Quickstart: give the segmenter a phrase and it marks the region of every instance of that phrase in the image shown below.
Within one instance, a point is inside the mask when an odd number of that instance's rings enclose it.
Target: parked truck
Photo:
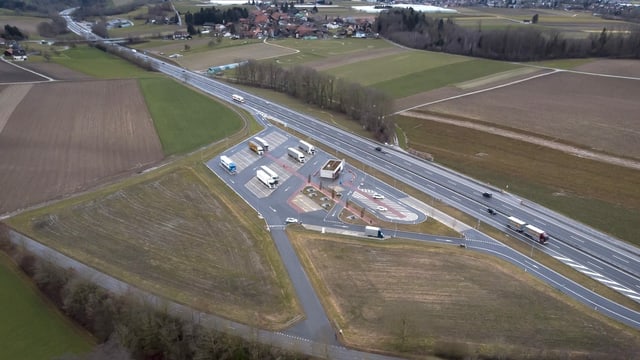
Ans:
[[[255,137],[254,140],[260,145],[261,145],[264,151],[269,151],[269,146],[268,142],[263,139],[260,137]]]
[[[292,147],[291,147],[287,149],[287,151],[289,156],[294,159],[301,163],[303,163],[306,161],[305,156],[303,153],[296,149]]]
[[[384,238],[384,235],[382,231],[379,227],[367,226],[365,228],[365,234],[366,236],[380,238],[380,239]]]
[[[508,219],[507,227],[516,231],[517,232],[522,233],[526,236],[542,244],[545,244],[549,238],[548,234],[544,231],[530,224],[528,224],[524,221],[514,217],[510,216]]]
[[[259,180],[261,182],[270,189],[276,188],[275,187],[275,183],[271,176],[264,171],[260,169],[256,171],[256,176]]]
[[[257,154],[259,155],[263,155],[264,151],[261,145],[259,145],[256,141],[250,140],[248,144],[249,144],[249,148]]]
[[[271,177],[275,184],[277,184],[279,181],[279,177],[277,173],[267,166],[264,166],[264,165],[260,167],[261,169],[262,170]]]
[[[315,154],[315,147],[311,144],[301,139],[298,145],[299,149],[300,149],[307,153],[312,155]]]
[[[223,154],[220,158],[220,166],[222,167],[230,173],[235,174],[237,170],[236,164],[228,157],[224,155]]]

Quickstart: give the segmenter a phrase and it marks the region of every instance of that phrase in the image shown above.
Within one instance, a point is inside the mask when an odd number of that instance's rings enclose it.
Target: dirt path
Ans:
[[[470,121],[456,120],[440,116],[430,115],[412,111],[404,111],[402,115],[459,126],[502,136],[543,146],[564,152],[576,156],[634,169],[640,170],[640,162],[632,160],[586,150],[581,148],[549,140],[499,128],[475,123]]]

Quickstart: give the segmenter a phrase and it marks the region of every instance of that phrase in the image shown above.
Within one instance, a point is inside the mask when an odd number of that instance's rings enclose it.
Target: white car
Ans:
[[[386,207],[382,206],[377,206],[376,209],[377,210],[381,212],[387,211],[388,209]]]
[[[288,217],[287,219],[286,217],[285,223],[287,224],[294,223],[298,223],[298,219],[290,217]]]
[[[376,193],[372,195],[373,199],[384,199],[384,196],[380,194]]]

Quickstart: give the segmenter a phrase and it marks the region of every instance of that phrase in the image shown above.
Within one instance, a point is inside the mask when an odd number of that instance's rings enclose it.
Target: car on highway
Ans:
[[[381,212],[387,211],[388,209],[386,207],[382,206],[377,206],[376,209],[377,210]]]
[[[384,196],[380,194],[376,193],[372,195],[373,199],[384,199]]]
[[[491,198],[492,196],[492,194],[488,192],[485,192],[481,195],[486,198]]]
[[[298,219],[297,218],[289,217],[287,219],[286,217],[285,223],[288,224],[294,223],[298,223]]]
[[[381,153],[382,149],[381,147],[376,147],[375,149],[376,151],[380,151]]]
[[[487,208],[487,212],[492,215],[496,215],[497,213],[494,209],[490,208]]]

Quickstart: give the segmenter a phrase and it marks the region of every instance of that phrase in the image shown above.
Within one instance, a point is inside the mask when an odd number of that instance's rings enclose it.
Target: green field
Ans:
[[[200,146],[223,139],[240,130],[243,126],[243,122],[238,114],[229,107],[204,95],[186,87],[170,79],[157,78],[141,79],[140,84],[166,155],[184,153],[195,149]]]
[[[68,353],[81,354],[90,351],[95,342],[88,334],[65,318],[52,304],[43,298],[39,291],[7,257],[4,253],[0,253],[0,319],[0,335],[2,346],[0,357],[4,359],[22,359],[27,360],[48,359]]]
[[[98,49],[86,46],[80,46],[61,52],[60,56],[53,56],[52,61],[69,68],[97,78],[105,79],[124,78],[157,77],[162,76],[157,73],[147,71],[114,55],[108,54]]]
[[[423,92],[424,92],[490,75],[519,68],[519,65],[503,62],[478,59],[461,62],[455,62],[434,68],[430,68],[389,80],[375,83],[372,86],[391,95],[395,98],[400,98]]]
[[[357,53],[369,50],[389,48],[394,45],[380,39],[364,39],[346,38],[344,39],[303,40],[297,39],[270,40],[269,43],[298,50],[301,52],[295,54],[281,57],[278,58],[278,64],[283,65],[295,65],[302,64],[306,62],[327,59],[332,57]]]

